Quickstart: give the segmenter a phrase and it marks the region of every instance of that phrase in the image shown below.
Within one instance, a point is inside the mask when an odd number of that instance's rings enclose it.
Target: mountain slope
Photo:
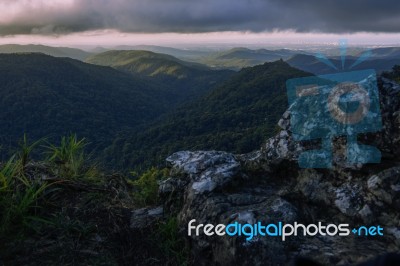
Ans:
[[[170,55],[156,53],[148,51],[128,51],[130,50],[125,51],[121,50],[117,51],[113,50],[91,56],[85,61],[89,63],[106,66],[110,66],[114,68],[126,71],[134,74],[138,74],[148,76],[162,76],[160,75],[171,76],[180,79],[185,78],[197,71],[205,71],[209,70],[207,67],[199,64],[186,62],[178,59]]]
[[[156,53],[166,54],[171,55],[178,58],[182,60],[192,60],[196,61],[199,57],[208,55],[210,53],[209,51],[197,50],[184,49],[180,49],[169,47],[150,45],[138,45],[132,46],[126,45],[123,45],[115,47],[111,50],[139,50],[150,51]]]
[[[337,67],[337,70],[333,69],[332,67],[328,66],[320,61],[314,56],[310,55],[299,54],[294,56],[287,60],[287,63],[294,67],[316,74],[327,74],[341,72],[346,71],[350,71],[366,69],[375,69],[379,74],[379,72],[391,70],[393,66],[400,63],[400,58],[389,58],[391,57],[383,58],[372,58],[361,63],[350,69],[348,68],[356,61],[358,57],[348,56],[346,57],[345,66],[344,70],[341,69],[341,59],[337,57],[332,57],[328,59]]]
[[[210,55],[200,59],[199,62],[217,68],[239,69],[243,67],[247,67],[265,63],[281,59],[285,60],[297,53],[297,52],[285,49],[273,50],[269,50],[263,49],[253,50],[246,48],[234,48],[227,51],[220,52],[214,53]]]
[[[373,58],[383,58],[387,59],[392,58],[400,58],[400,47],[383,47],[379,48],[371,49],[371,53]]]
[[[162,162],[166,155],[179,150],[188,149],[213,149],[231,151],[241,153],[250,151],[258,147],[266,136],[272,135],[277,121],[287,107],[286,91],[285,84],[287,79],[295,77],[308,76],[309,74],[291,67],[283,61],[278,61],[241,70],[226,82],[195,102],[182,107],[170,114],[162,117],[150,127],[134,132],[127,132],[119,134],[112,145],[106,150],[104,159],[112,165],[121,168],[145,166]]]
[[[4,45],[0,45],[0,53],[4,53],[8,54],[13,53],[42,53],[56,57],[68,57],[74,59],[80,60],[82,61],[88,57],[91,53],[78,49],[71,48],[65,47],[53,47],[41,45],[32,45],[34,44],[27,45],[9,44]]]
[[[231,76],[234,72],[227,70],[212,70],[205,66],[197,63],[183,61],[170,55],[156,53],[148,51],[135,51],[123,50],[121,51],[109,51],[92,56],[87,59],[88,63],[106,66],[110,66],[114,68],[142,78],[146,78],[153,82],[158,81],[163,86],[168,86],[170,92],[175,94],[180,100],[191,99],[201,95],[215,85]]]
[[[163,88],[156,84],[136,78],[108,67],[104,67],[92,65],[68,58],[57,58],[41,54],[1,54],[0,59],[0,122],[0,141],[3,147],[20,138],[26,132],[33,139],[49,136],[59,137],[70,132],[77,133],[79,137],[86,137],[93,144],[103,144],[111,140],[116,132],[126,128],[133,128],[149,121],[169,109],[176,104],[176,97]]]

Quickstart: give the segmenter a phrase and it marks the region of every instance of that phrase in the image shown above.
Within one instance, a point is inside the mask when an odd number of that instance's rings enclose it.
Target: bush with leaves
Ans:
[[[134,197],[138,204],[143,205],[148,205],[155,204],[158,199],[158,181],[164,179],[168,176],[168,169],[160,169],[153,167],[142,174],[138,177],[136,172],[130,173],[137,179],[133,181],[133,185],[138,189],[134,195]]]

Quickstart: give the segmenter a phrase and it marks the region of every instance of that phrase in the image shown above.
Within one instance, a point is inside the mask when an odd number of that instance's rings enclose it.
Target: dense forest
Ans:
[[[282,60],[253,67],[244,68],[227,81],[198,100],[183,106],[170,114],[165,115],[152,124],[136,132],[123,132],[118,135],[112,145],[105,150],[105,161],[118,168],[145,168],[151,165],[163,165],[165,157],[176,151],[187,149],[197,150],[202,149],[214,149],[242,153],[249,152],[259,147],[265,139],[273,134],[278,120],[287,108],[286,87],[286,79],[312,75],[293,68]]]

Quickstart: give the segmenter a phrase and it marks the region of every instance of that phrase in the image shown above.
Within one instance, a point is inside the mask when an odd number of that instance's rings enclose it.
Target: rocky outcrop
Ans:
[[[191,248],[191,261],[197,265],[284,265],[299,257],[307,257],[324,264],[331,265],[354,264],[376,255],[391,251],[400,251],[400,225],[399,221],[400,199],[400,90],[398,85],[386,79],[380,79],[380,94],[383,128],[381,132],[361,136],[358,140],[377,146],[382,152],[383,156],[381,164],[348,166],[340,154],[346,142],[339,138],[335,140],[334,149],[337,155],[332,169],[300,169],[297,165],[297,158],[302,151],[319,143],[304,143],[292,141],[290,123],[290,109],[285,113],[278,124],[281,130],[276,136],[268,140],[259,151],[243,155],[235,155],[224,152],[212,151],[181,151],[170,156],[167,160],[171,168],[171,177],[160,184],[160,197],[165,200],[164,211],[178,214],[183,236],[187,238]],[[325,224],[333,223],[337,224],[346,223],[352,227],[379,225],[384,228],[384,236],[363,237],[352,234],[346,237],[334,236],[305,236],[290,237],[283,241],[278,237],[270,237],[256,236],[249,240],[244,236],[207,236],[203,234],[188,236],[187,225],[191,219],[196,219],[196,223],[227,224],[236,222],[254,224],[258,222],[267,223],[299,223],[308,224],[321,222]]]

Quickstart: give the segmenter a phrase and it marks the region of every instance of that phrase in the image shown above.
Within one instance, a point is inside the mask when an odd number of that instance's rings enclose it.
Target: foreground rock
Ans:
[[[400,100],[398,85],[387,80],[382,80],[380,86],[383,129],[380,133],[365,135],[361,139],[378,147],[382,151],[383,157],[381,164],[348,166],[339,155],[335,160],[334,168],[329,170],[299,169],[296,161],[300,152],[309,144],[294,142],[291,137],[290,126],[290,111],[286,112],[279,123],[281,130],[276,136],[268,140],[261,150],[245,155],[235,155],[218,151],[179,152],[170,156],[167,160],[171,167],[171,178],[161,183],[159,192],[165,203],[164,211],[178,215],[183,235],[187,237],[191,248],[191,261],[197,265],[285,265],[294,259],[300,257],[308,257],[326,265],[342,265],[355,264],[371,257],[391,251],[400,252],[400,225],[399,221],[400,201]],[[259,222],[266,224],[279,222],[308,224],[321,222],[325,224],[349,223],[350,229],[363,225],[369,226],[378,225],[384,227],[384,235],[363,237],[351,234],[344,237],[337,236],[289,237],[283,242],[280,237],[254,237],[250,240],[246,240],[246,236],[187,236],[187,226],[191,219],[196,219],[196,223],[227,224],[236,222],[253,224]],[[335,150],[341,152],[345,143],[340,138],[335,143]]]

